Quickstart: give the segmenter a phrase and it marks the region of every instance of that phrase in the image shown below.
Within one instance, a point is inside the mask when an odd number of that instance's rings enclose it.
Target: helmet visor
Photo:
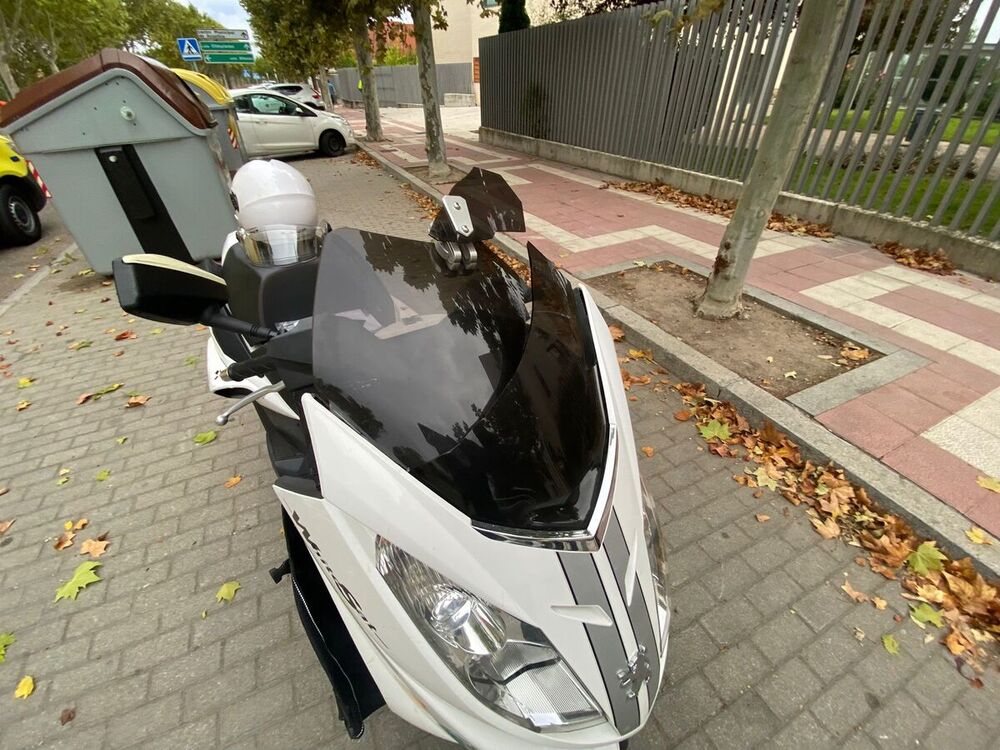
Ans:
[[[325,232],[325,227],[310,226],[306,227],[291,225],[271,225],[264,228],[253,228],[240,231],[239,236],[248,257],[254,266],[280,266],[311,259],[318,256],[321,238]]]

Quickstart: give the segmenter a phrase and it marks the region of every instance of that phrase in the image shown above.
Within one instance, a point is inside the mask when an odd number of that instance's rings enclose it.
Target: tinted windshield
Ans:
[[[527,319],[523,283],[487,251],[480,252],[479,271],[466,275],[450,274],[438,260],[434,244],[345,229],[328,234],[324,242],[316,288],[313,352],[317,392],[396,462],[410,469],[453,449],[478,419],[498,389],[510,379],[523,350]]]
[[[459,276],[445,271],[432,244],[348,230],[328,234],[321,257],[314,316],[313,359],[318,394],[384,452],[447,501],[477,522],[511,528],[539,530],[574,530],[586,527],[600,482],[608,431],[595,365],[588,361],[587,345],[572,290],[551,263],[532,247],[532,308],[529,328],[523,283],[484,246],[479,246],[479,269]]]

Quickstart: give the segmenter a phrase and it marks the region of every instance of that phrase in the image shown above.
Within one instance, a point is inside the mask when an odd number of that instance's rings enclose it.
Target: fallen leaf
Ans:
[[[81,518],[75,522],[72,528],[77,531],[84,529],[89,523],[89,519],[85,518]]]
[[[119,445],[123,445],[128,440],[128,436],[120,436],[116,438],[116,443]]]
[[[77,535],[72,531],[64,531],[57,539],[53,546],[55,550],[60,551],[69,547],[72,546],[74,538]]]
[[[612,324],[607,327],[612,337],[613,341],[617,342],[622,340],[625,336],[625,331],[621,327]]]
[[[14,697],[24,699],[28,697],[34,692],[35,686],[34,679],[30,676],[24,676],[18,683],[14,693]]]
[[[69,708],[63,709],[60,715],[60,724],[64,726],[68,723],[74,720],[76,716],[76,710],[74,706],[73,708]]]
[[[27,400],[21,400],[16,405],[16,411],[20,412],[28,408],[31,404],[31,402]]]
[[[768,514],[755,514],[755,518],[758,523],[765,523],[772,519]]]
[[[845,581],[841,588],[855,603],[865,603],[869,601],[868,595],[853,588],[848,580]]]
[[[17,519],[12,519],[5,521],[0,521],[0,535],[6,533],[15,521]]]
[[[203,620],[207,618],[207,610],[202,610],[200,617]]]
[[[649,458],[653,457],[655,450],[650,446],[645,446],[641,448],[642,453]]]
[[[216,595],[217,602],[232,602],[236,592],[242,587],[238,581],[229,581],[222,584],[222,585]]]
[[[8,493],[9,491],[8,487],[4,486],[0,486],[0,496],[2,496]]]
[[[189,356],[185,358],[184,363],[187,366],[192,366],[198,363],[198,356]],[[619,339],[615,339],[616,341]]]
[[[143,406],[151,399],[151,396],[145,395],[136,395],[128,398],[125,408],[131,408]]]
[[[932,541],[926,541],[920,544],[918,548],[907,556],[906,562],[910,569],[919,575],[927,576],[932,571],[939,571],[943,570],[943,563],[947,558],[936,546],[936,542]]]
[[[193,438],[193,442],[198,445],[204,445],[213,442],[217,437],[217,433],[213,430],[208,431],[196,434]]]
[[[797,372],[796,370],[792,370],[784,373],[784,378],[789,379],[797,379]]]
[[[882,642],[885,649],[890,655],[899,655],[899,644],[895,637],[891,634],[884,634],[882,637]]]
[[[858,346],[852,343],[848,342],[841,348],[840,353],[841,356],[849,360],[856,361],[862,361],[870,357],[870,351],[866,348]]]
[[[756,469],[754,473],[755,478],[759,487],[767,488],[773,491],[777,491],[777,485],[776,480],[771,477],[765,467],[761,466]]]
[[[811,518],[810,520],[817,532],[825,539],[834,539],[840,536],[841,530],[839,526],[834,519],[830,518],[821,521],[817,518]]]
[[[979,486],[996,493],[1000,493],[1000,479],[994,477],[980,476],[976,479]]]
[[[980,545],[991,545],[993,544],[992,540],[987,537],[985,531],[978,527],[974,526],[964,532],[972,543]]]
[[[680,410],[675,412],[673,416],[675,420],[679,421],[684,422],[688,421],[694,414],[689,410]]]
[[[885,610],[887,606],[887,602],[886,600],[876,596],[874,596],[870,599],[873,605],[877,610]]]
[[[701,435],[705,440],[709,441],[713,439],[718,439],[724,441],[729,440],[731,436],[728,426],[715,419],[704,425],[699,425],[698,429]]]
[[[31,387],[36,381],[35,378],[29,377],[22,377],[18,379],[17,386],[18,389],[23,389]]]
[[[102,579],[94,572],[96,568],[101,567],[102,563],[98,562],[88,561],[82,563],[77,567],[69,581],[65,583],[57,589],[55,601],[66,598],[75,600],[80,590],[94,583],[98,582]]]
[[[101,469],[95,476],[95,480],[99,482],[103,482],[110,478],[111,474],[111,471],[107,469]]]
[[[120,389],[125,384],[121,383],[114,383],[103,387],[92,393],[89,392],[81,394],[76,400],[76,404],[80,405],[92,400],[94,401],[99,400],[102,396]]]
[[[81,544],[80,550],[80,554],[88,554],[93,558],[98,558],[105,553],[110,542],[104,538],[105,534],[100,537],[86,540]]]
[[[938,628],[944,627],[941,611],[925,602],[921,602],[915,605],[910,604],[910,618],[923,630],[928,623]]]
[[[242,480],[242,475],[234,475],[225,482],[223,486],[227,489],[234,487],[239,484]]]
[[[647,350],[629,349],[627,354],[634,359],[645,359],[649,361],[653,360],[652,352]]]
[[[74,522],[71,519],[70,521],[66,521],[63,526],[65,531],[72,531]],[[61,474],[63,470],[60,470],[60,474]]]
[[[856,639],[860,642],[864,641],[866,635],[864,631],[860,628],[855,626],[853,634]]]
[[[67,346],[67,350],[76,351],[92,347],[92,341],[88,340],[81,340],[73,342]]]
[[[7,632],[5,633],[0,633],[0,662],[5,661],[6,651],[7,647],[14,644],[16,640],[13,633]]]
[[[162,334],[164,329],[159,327],[157,328],[152,329],[150,333],[153,335],[157,335]]]
[[[114,341],[120,341],[132,339],[136,339],[137,335],[133,331],[129,330],[126,330],[121,332],[114,336]]]
[[[113,352],[112,356],[116,357],[120,357],[124,354],[124,350],[119,350],[114,352]]]

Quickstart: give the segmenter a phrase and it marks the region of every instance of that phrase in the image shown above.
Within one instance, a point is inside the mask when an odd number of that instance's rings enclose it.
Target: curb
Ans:
[[[819,463],[833,462],[842,468],[852,481],[865,488],[871,498],[888,510],[906,519],[918,534],[938,540],[954,559],[968,556],[984,574],[1000,578],[1000,545],[986,546],[972,545],[963,532],[973,524],[955,510],[852,444],[832,433],[799,408],[774,396],[745,378],[717,363],[620,303],[594,290],[590,291],[606,318],[623,328],[628,338],[642,348],[652,350],[655,360],[679,378],[704,383],[710,396],[732,402],[753,425],[770,422],[798,443],[804,457]],[[434,187],[387,160],[368,145],[359,143],[361,148],[398,179],[439,203],[441,195]],[[498,233],[492,240],[506,252],[526,261],[527,253],[524,245]],[[571,274],[563,271],[574,286],[583,283]]]

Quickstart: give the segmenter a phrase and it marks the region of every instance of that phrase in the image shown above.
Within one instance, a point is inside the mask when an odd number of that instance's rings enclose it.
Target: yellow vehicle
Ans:
[[[14,150],[11,140],[4,136],[0,136],[0,243],[14,245],[26,245],[37,241],[41,235],[41,225],[38,214],[46,202],[46,196],[31,170],[27,161]]]

